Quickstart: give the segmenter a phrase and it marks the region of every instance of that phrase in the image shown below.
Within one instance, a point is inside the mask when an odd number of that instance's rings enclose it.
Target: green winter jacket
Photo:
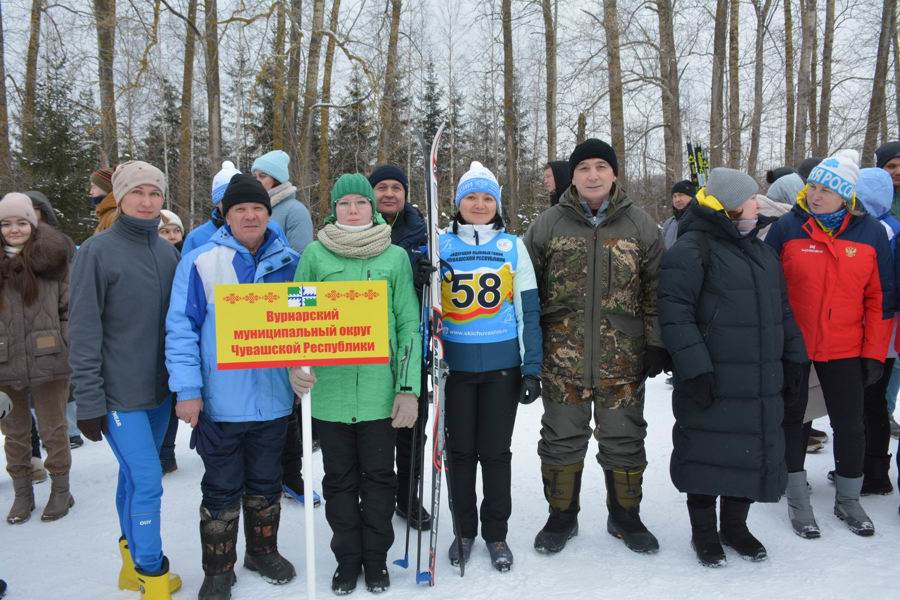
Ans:
[[[540,296],[544,351],[544,369],[549,375],[580,383],[585,388],[616,386],[640,381],[645,374],[644,356],[647,345],[662,347],[656,304],[658,270],[664,249],[658,225],[646,212],[634,205],[616,185],[610,197],[605,219],[595,227],[582,207],[576,188],[572,186],[561,196],[559,204],[544,211],[531,225],[524,240],[534,265]]]
[[[316,241],[306,246],[294,280],[305,282],[384,280],[388,281],[388,326],[391,356],[389,364],[315,367],[317,381],[312,391],[312,417],[329,422],[353,423],[390,418],[395,395],[402,392],[419,396],[422,345],[419,330],[420,311],[413,285],[412,271],[407,253],[399,247],[392,245],[379,255],[368,259],[354,259],[335,255],[320,242]]]

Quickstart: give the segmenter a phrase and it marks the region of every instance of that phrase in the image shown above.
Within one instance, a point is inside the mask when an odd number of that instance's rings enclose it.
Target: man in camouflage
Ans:
[[[592,433],[598,444],[597,460],[604,470],[607,489],[608,531],[636,552],[651,553],[658,551],[658,542],[642,523],[639,514],[643,470],[647,465],[644,447],[646,423],[643,417],[644,380],[670,368],[668,356],[662,346],[656,308],[657,275],[664,248],[656,223],[646,212],[633,205],[616,183],[619,165],[614,151],[607,143],[592,138],[578,145],[568,161],[573,183],[560,199],[559,204],[541,213],[524,238],[535,268],[541,300],[544,359],[542,379],[544,411],[538,452],[542,461],[542,478],[551,516],[534,541],[536,550],[549,553],[560,552],[578,529],[579,497],[584,460]]]

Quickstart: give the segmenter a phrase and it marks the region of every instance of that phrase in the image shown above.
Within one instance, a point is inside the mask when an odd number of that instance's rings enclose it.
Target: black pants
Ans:
[[[32,457],[40,459],[41,457],[41,441],[38,433],[37,426],[35,419],[32,413],[31,420],[32,424],[31,431],[31,437]]]
[[[392,520],[396,489],[396,479],[393,468],[395,435],[390,418],[349,424],[316,420],[324,463],[323,490],[326,518],[333,532],[331,547],[339,564],[378,564],[386,561],[387,552],[394,540]]]
[[[482,469],[483,499],[480,512],[482,537],[488,542],[505,541],[512,508],[511,497],[511,444],[521,383],[520,368],[479,373],[451,372],[446,382],[445,417],[452,498],[459,522],[456,534],[462,537],[473,538],[477,535],[479,514],[476,493],[476,472],[479,462]]]
[[[287,417],[285,441],[281,458],[284,485],[299,494],[303,494],[302,461],[302,446],[300,412],[300,405],[296,404],[291,414]]]
[[[864,401],[865,453],[866,457],[878,458],[888,456],[890,441],[890,425],[886,399],[886,391],[893,370],[894,358],[888,358],[885,363],[882,377],[875,383],[865,388]]]
[[[200,454],[206,469],[201,482],[202,503],[214,516],[224,509],[234,509],[240,506],[240,499],[244,494],[264,496],[271,502],[280,494],[282,481],[281,456],[284,443],[287,417],[267,421],[230,423],[226,422],[214,423],[221,430],[221,442],[210,452]]]
[[[691,507],[704,509],[709,508],[714,508],[716,504],[716,500],[720,496],[687,493],[687,504]],[[747,498],[722,496],[723,500],[726,499],[731,501],[750,504],[753,501]]]
[[[861,477],[865,451],[865,436],[863,412],[864,394],[861,362],[859,358],[851,358],[815,363],[815,369],[822,386],[822,390],[834,434],[833,444],[836,470],[838,475],[848,478]],[[811,423],[804,426],[803,419],[808,398],[808,369],[801,388],[800,397],[793,401],[785,403],[785,415],[783,425],[785,437],[787,471],[792,473],[804,470],[807,443]],[[884,393],[881,397],[884,402]]]
[[[396,497],[396,504],[405,511],[407,508],[410,479],[413,472],[412,459],[412,450],[414,442],[418,442],[417,461],[415,468],[415,477],[414,486],[422,475],[422,466],[424,462],[424,450],[426,439],[425,430],[427,419],[427,375],[422,377],[422,393],[419,398],[419,404],[417,440],[414,440],[414,430],[410,428],[402,428],[397,430],[396,439],[396,470],[398,483]],[[418,495],[418,487],[413,493],[414,500]]]
[[[173,409],[171,414],[165,436],[159,452],[161,463],[175,463],[175,443],[179,421],[176,415],[175,410],[176,403],[174,401],[172,404]]]

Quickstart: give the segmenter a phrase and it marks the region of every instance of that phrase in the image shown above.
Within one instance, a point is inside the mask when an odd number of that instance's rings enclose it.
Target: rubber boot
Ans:
[[[280,520],[280,495],[270,503],[264,496],[249,495],[243,497],[244,525],[246,548],[244,563],[245,568],[258,572],[266,582],[276,585],[287,584],[297,575],[294,566],[277,551],[277,537]]]
[[[240,511],[237,507],[221,510],[214,516],[206,507],[200,506],[200,533],[202,552],[202,564],[204,579],[197,600],[230,600],[231,590],[236,581],[234,568],[237,558],[236,549]]]
[[[755,562],[764,561],[767,557],[767,552],[764,546],[752,535],[747,526],[747,518],[751,501],[740,501],[732,498],[722,497],[720,501],[720,539],[723,544],[732,548],[743,558]]]
[[[540,553],[557,553],[563,550],[568,540],[576,536],[578,532],[578,523],[577,516],[580,510],[580,493],[583,463],[561,466],[542,463],[541,470],[545,497],[549,505],[549,518],[534,540],[534,548]]]
[[[118,584],[120,590],[139,591],[140,587],[138,577],[128,545],[127,541],[123,536],[119,538],[118,543],[122,564],[119,575]],[[177,591],[182,587],[182,581],[179,575],[169,572],[169,586],[171,594]]]
[[[879,456],[874,456],[866,455],[865,460],[863,474],[863,483],[860,493],[862,496],[873,495],[888,495],[893,493],[893,485],[890,479],[890,475],[891,455]]]
[[[31,513],[35,507],[33,488],[33,483],[30,476],[22,478],[13,479],[14,499],[13,504],[7,516],[7,523],[12,524],[19,524],[24,523],[30,519]]]
[[[875,531],[873,523],[863,509],[859,502],[860,493],[863,477],[846,478],[836,474],[835,479],[836,494],[835,499],[834,513],[840,519],[846,522],[851,531],[856,535],[867,537],[874,535]]]
[[[689,500],[687,504],[692,531],[691,544],[701,565],[713,568],[725,566],[727,563],[724,551],[721,545],[717,529],[715,503],[711,506],[703,506],[695,505]]]
[[[638,553],[650,554],[658,552],[659,548],[658,542],[654,535],[645,527],[640,518],[640,504],[642,497],[642,476],[644,468],[634,470],[614,469],[604,471],[607,489],[607,505],[609,513],[607,524],[607,531],[615,537],[622,539],[629,549]]]
[[[74,499],[70,492],[69,485],[69,474],[55,476],[51,475],[51,493],[40,520],[47,522],[57,520],[67,515],[69,510],[75,503]]]
[[[807,484],[807,474],[805,470],[793,473],[788,473],[788,481],[786,491],[789,518],[794,532],[799,536],[805,539],[815,539],[820,537],[821,533],[814,516],[810,502],[810,490]]]
[[[147,573],[142,571],[138,568],[136,569],[141,600],[170,600],[171,598],[169,571],[169,563],[167,558],[163,556],[163,561],[161,569],[154,573]]]

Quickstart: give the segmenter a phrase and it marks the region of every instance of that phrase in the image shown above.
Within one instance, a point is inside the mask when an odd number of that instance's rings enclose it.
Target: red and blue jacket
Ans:
[[[787,285],[789,301],[803,336],[809,357],[814,362],[859,357],[885,361],[891,337],[894,308],[894,265],[893,254],[883,225],[869,215],[857,215],[849,211],[837,231],[830,236],[808,211],[802,199],[798,199],[798,204],[770,227],[766,240],[780,256]]]

